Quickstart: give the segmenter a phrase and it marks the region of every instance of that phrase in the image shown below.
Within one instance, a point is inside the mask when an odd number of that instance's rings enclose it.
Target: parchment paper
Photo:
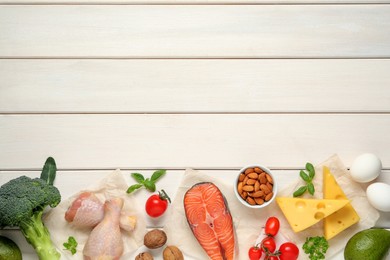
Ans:
[[[47,227],[50,231],[53,242],[61,254],[61,259],[73,259],[71,260],[83,259],[82,251],[90,233],[91,229],[87,229],[81,230],[73,226],[67,222],[64,217],[66,211],[73,201],[81,192],[88,191],[94,192],[103,203],[107,199],[115,197],[119,197],[124,199],[124,205],[123,210],[127,211],[132,215],[137,216],[137,222],[135,230],[131,232],[122,231],[122,235],[124,243],[124,253],[121,259],[131,259],[130,255],[134,253],[139,247],[143,245],[143,237],[146,232],[146,224],[140,212],[142,212],[142,208],[137,205],[137,202],[133,196],[126,195],[127,185],[120,171],[120,170],[116,170],[101,180],[84,190],[78,192],[69,198],[61,202],[56,208],[52,209],[45,215],[44,222]],[[77,253],[72,256],[70,252],[66,250],[64,250],[63,243],[67,241],[69,236],[74,236],[78,242]]]
[[[199,182],[209,181],[214,183],[219,188],[226,198],[233,220],[236,233],[236,238],[239,250],[237,252],[235,259],[244,260],[248,259],[247,253],[249,248],[254,244],[258,237],[262,238],[264,236],[262,228],[269,216],[277,216],[281,222],[281,228],[276,240],[277,246],[286,241],[291,241],[297,244],[300,249],[300,254],[299,259],[308,259],[307,255],[303,253],[302,246],[307,236],[323,236],[322,221],[315,226],[309,228],[308,230],[297,233],[293,232],[283,214],[280,210],[275,201],[270,205],[264,209],[253,209],[243,206],[237,199],[234,194],[232,183],[227,183],[221,178],[206,175],[202,173],[191,169],[187,169],[183,178],[172,206],[165,228],[168,238],[168,243],[175,245],[182,249],[186,256],[196,259],[203,260],[208,258],[204,251],[198,243],[191,231],[186,220],[183,205],[183,198],[186,191],[193,185]],[[350,179],[348,171],[344,166],[338,156],[334,155],[324,162],[316,166],[316,175],[314,183],[316,189],[315,198],[322,199],[322,166],[328,166],[346,195],[351,200],[353,205],[361,219],[359,223],[351,227],[329,241],[330,246],[326,255],[327,259],[332,257],[344,249],[346,243],[352,235],[361,230],[374,226],[380,214],[369,204],[366,198],[365,191],[356,183]],[[292,197],[292,193],[304,183],[300,181],[299,171],[296,172],[297,180],[286,188],[278,192],[278,196]]]

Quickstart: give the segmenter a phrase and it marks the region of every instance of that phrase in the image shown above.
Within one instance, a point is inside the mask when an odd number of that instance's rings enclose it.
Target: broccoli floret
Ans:
[[[59,191],[56,187],[51,185],[39,178],[30,178],[26,176],[22,176],[12,180],[0,187],[0,227],[19,227],[26,239],[34,248],[41,260],[53,260],[61,258],[59,253],[58,253],[51,240],[49,231],[44,225],[42,221],[42,215],[46,206],[55,207],[61,202],[61,196]]]

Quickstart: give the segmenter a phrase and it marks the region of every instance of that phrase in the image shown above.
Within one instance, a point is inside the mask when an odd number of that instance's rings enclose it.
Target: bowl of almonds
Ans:
[[[277,192],[277,184],[275,180],[274,176],[270,170],[266,167],[259,165],[250,165],[241,169],[235,181],[234,185],[234,189],[236,196],[241,203],[246,206],[252,208],[261,208],[265,207],[271,203],[276,196]]]

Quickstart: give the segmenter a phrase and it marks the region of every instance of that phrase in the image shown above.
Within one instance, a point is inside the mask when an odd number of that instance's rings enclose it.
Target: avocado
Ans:
[[[344,256],[345,260],[384,260],[389,251],[390,247],[390,231],[383,229],[376,228],[372,228],[361,231],[352,236],[347,243],[344,252]]]

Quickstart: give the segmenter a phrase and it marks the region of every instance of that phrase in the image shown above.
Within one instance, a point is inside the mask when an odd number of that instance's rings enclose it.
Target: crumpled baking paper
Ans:
[[[314,226],[304,231],[297,233],[293,232],[283,214],[275,202],[263,209],[253,209],[243,206],[237,199],[234,194],[233,184],[225,182],[222,178],[207,175],[195,170],[187,169],[181,183],[174,201],[164,229],[168,237],[168,244],[176,245],[182,250],[184,254],[192,259],[197,259],[201,260],[208,259],[206,254],[197,241],[189,227],[184,213],[183,200],[185,192],[196,183],[203,182],[213,182],[221,191],[225,197],[233,219],[236,234],[237,250],[235,259],[242,260],[248,260],[247,253],[249,249],[255,242],[255,241],[264,237],[263,227],[268,217],[275,216],[279,218],[281,223],[281,229],[276,237],[277,249],[283,242],[290,241],[296,243],[300,250],[300,254],[299,259],[308,259],[308,256],[302,251],[302,246],[307,236],[323,236],[322,221]],[[346,195],[350,199],[353,206],[361,218],[360,222],[344,231],[329,241],[330,246],[326,255],[326,259],[330,259],[341,252],[351,236],[361,230],[373,227],[379,217],[379,213],[368,203],[364,190],[349,177],[349,173],[337,155],[334,155],[324,162],[315,167],[316,171],[316,176],[314,180],[314,184],[316,190],[314,198],[322,199],[322,166],[328,166]],[[303,184],[297,171],[297,175],[296,181],[278,192],[278,197],[291,197],[294,191]]]
[[[83,259],[83,255],[82,251],[92,229],[80,229],[67,222],[64,217],[68,208],[77,196],[81,193],[87,191],[94,192],[99,199],[104,203],[105,200],[110,198],[119,197],[124,199],[124,205],[123,210],[127,211],[132,215],[137,216],[137,221],[135,230],[131,232],[122,231],[122,236],[124,244],[124,253],[120,259],[131,259],[130,257],[139,247],[143,245],[143,237],[146,232],[146,223],[141,214],[142,208],[138,206],[136,199],[126,193],[127,188],[127,184],[120,171],[121,170],[116,170],[101,180],[84,190],[78,192],[69,198],[63,201],[56,207],[48,212],[44,218],[44,223],[50,232],[52,240],[57,249],[62,254],[61,259],[73,259],[71,260]],[[63,242],[67,242],[69,236],[75,237],[78,243],[77,252],[74,256],[68,250],[64,250]]]

